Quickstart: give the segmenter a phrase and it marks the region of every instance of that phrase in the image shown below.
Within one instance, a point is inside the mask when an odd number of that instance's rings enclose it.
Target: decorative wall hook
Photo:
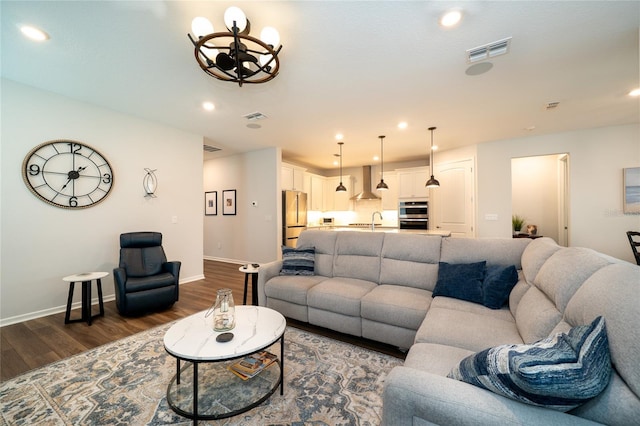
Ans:
[[[143,180],[143,187],[145,191],[145,197],[151,197],[156,198],[155,192],[157,188],[157,178],[154,173],[158,169],[153,169],[145,168],[144,170],[147,172]]]

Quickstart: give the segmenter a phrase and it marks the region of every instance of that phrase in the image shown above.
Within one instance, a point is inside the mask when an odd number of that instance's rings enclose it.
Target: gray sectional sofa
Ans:
[[[404,365],[394,368],[386,380],[383,398],[383,425],[478,424],[584,424],[596,423],[622,425],[640,424],[640,267],[602,255],[590,249],[560,247],[552,239],[455,239],[421,235],[307,230],[298,239],[298,248],[315,248],[314,276],[280,275],[282,260],[262,265],[258,277],[258,304],[273,308],[290,318],[354,335],[409,349]],[[567,413],[523,403],[447,376],[463,359],[487,348],[508,344],[529,344],[579,325],[588,324],[599,316],[604,317],[612,367],[610,382],[599,395]],[[466,264],[482,261],[488,265],[514,265],[518,271],[518,282],[508,296],[508,304],[499,309],[491,309],[480,304],[454,298],[431,295],[438,280],[439,262]]]

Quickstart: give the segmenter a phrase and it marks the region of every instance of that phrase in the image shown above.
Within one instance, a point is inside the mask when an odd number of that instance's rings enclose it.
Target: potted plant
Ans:
[[[525,221],[524,217],[522,217],[516,214],[512,215],[512,226],[514,234],[519,234],[523,226]]]

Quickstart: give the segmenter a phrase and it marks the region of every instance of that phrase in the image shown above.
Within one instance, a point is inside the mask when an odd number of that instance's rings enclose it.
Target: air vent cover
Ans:
[[[242,116],[246,119],[250,121],[260,120],[268,118],[267,117],[267,116],[260,112],[255,112]]]
[[[219,151],[222,149],[213,146],[207,145],[203,145],[203,150],[207,152],[214,152]]]
[[[506,54],[510,51],[510,44],[512,37],[507,37],[507,38],[494,42],[483,45],[466,51],[467,55],[467,63],[473,63],[488,59],[494,57]]]

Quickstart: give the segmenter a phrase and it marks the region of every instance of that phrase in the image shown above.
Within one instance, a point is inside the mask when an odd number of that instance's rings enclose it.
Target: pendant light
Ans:
[[[338,143],[340,150],[340,155],[339,153],[340,161],[340,182],[338,186],[336,188],[336,192],[346,192],[347,188],[343,185],[342,178],[342,146],[345,142],[338,142]]]
[[[433,156],[434,158],[433,149],[433,131],[437,128],[435,127],[431,127],[428,129],[431,133],[431,147],[429,156],[430,164],[430,168],[431,176],[429,180],[427,181],[425,186],[428,188],[436,188],[440,186],[440,185],[439,181],[434,178],[433,167]]]
[[[383,141],[385,137],[386,136],[382,135],[380,137],[379,135],[381,147],[381,157],[380,155],[381,161],[381,180],[379,184],[376,187],[377,190],[388,190],[388,185],[384,182],[383,175],[383,162],[384,164],[383,157]]]

